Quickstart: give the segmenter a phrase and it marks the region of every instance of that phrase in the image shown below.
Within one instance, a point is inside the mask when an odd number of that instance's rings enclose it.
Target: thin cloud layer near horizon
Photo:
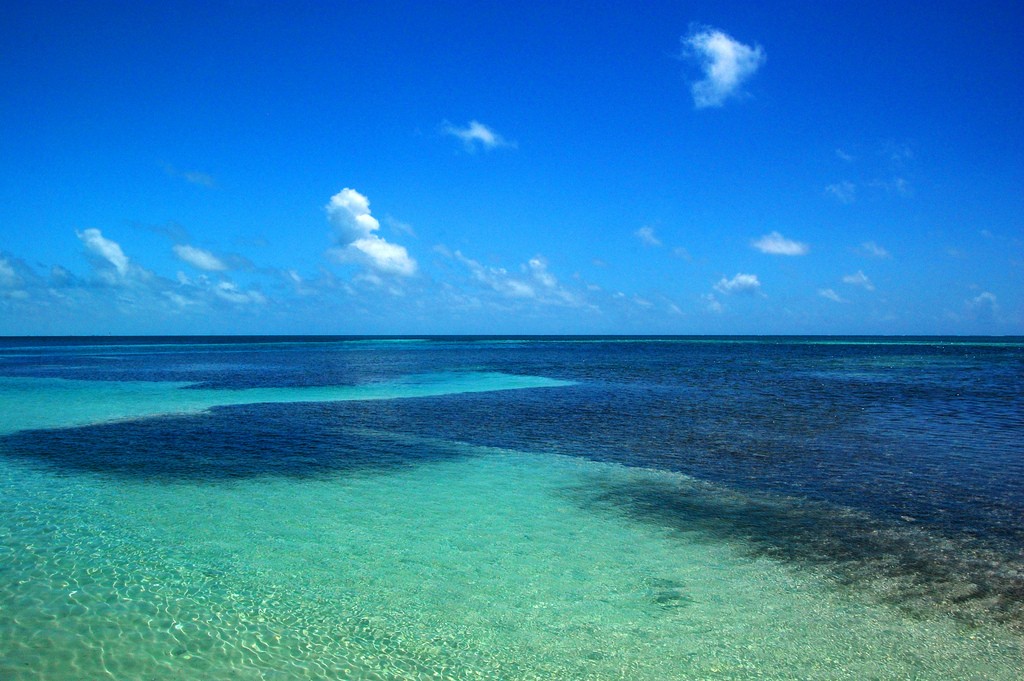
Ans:
[[[35,2],[9,8],[0,32],[6,48],[0,62],[0,334],[374,334],[517,333],[1024,334],[1024,128],[1024,78],[1018,42],[1024,23],[1020,3],[772,3],[660,2],[609,7],[573,2],[530,4],[461,2],[340,4],[100,3]]]

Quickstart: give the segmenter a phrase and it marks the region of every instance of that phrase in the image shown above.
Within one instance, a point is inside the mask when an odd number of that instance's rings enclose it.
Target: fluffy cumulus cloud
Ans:
[[[729,279],[723,277],[718,283],[714,285],[714,289],[724,294],[757,294],[760,290],[761,284],[756,274],[737,273],[733,278]]]
[[[847,284],[860,287],[870,291],[873,291],[875,287],[866,274],[862,271],[858,270],[856,273],[844,276],[842,281]]]
[[[190,245],[179,244],[174,246],[173,249],[178,258],[198,269],[205,271],[223,271],[228,269],[226,264],[210,252]]]
[[[998,302],[996,296],[990,292],[985,291],[968,300],[966,304],[968,311],[973,315],[982,317],[995,315],[999,310]]]
[[[445,123],[443,129],[445,133],[461,140],[468,150],[472,151],[481,148],[485,150],[489,150],[501,147],[511,147],[515,145],[507,140],[487,126],[473,119],[466,127],[455,126],[449,123]]]
[[[808,254],[809,248],[807,244],[788,239],[778,232],[774,231],[752,242],[752,246],[763,253],[777,255],[798,256]]]
[[[340,262],[360,262],[378,273],[411,277],[417,270],[417,265],[403,246],[388,242],[377,234],[381,223],[371,215],[368,198],[354,189],[346,188],[332,197],[326,207],[326,212],[339,240],[339,247],[329,251]]]
[[[741,43],[719,29],[707,27],[693,29],[690,34],[683,38],[684,54],[697,61],[705,77],[692,84],[691,89],[696,108],[720,107],[730,98],[742,93],[741,87],[762,65],[767,57],[759,45],[751,46]]]

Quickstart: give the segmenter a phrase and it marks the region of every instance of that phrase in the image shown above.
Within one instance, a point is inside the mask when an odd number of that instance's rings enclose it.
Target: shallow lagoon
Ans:
[[[942,501],[928,480],[903,479],[884,454],[897,447],[940,473],[963,464],[970,447],[936,448],[941,430],[971,428],[970,402],[949,400],[950,418],[934,425],[928,418],[941,394],[891,407],[865,397],[862,412],[824,421],[822,404],[795,402],[804,381],[826,374],[862,386],[886,357],[842,354],[789,356],[683,353],[644,343],[625,354],[594,343],[503,344],[460,339],[406,344],[266,344],[89,350],[44,347],[33,356],[16,346],[7,353],[0,399],[17,399],[23,410],[7,409],[0,448],[0,570],[0,673],[13,679],[130,678],[544,678],[1018,678],[1022,669],[1019,544],[1001,519],[1020,519],[1014,477],[1022,464],[1009,436],[1021,414],[1010,380],[1020,368],[1020,350],[998,355],[988,375],[940,377],[942,364],[894,355],[882,392],[926,370],[967,396],[975,383],[1003,385],[1000,417],[960,437],[991,436],[1004,476],[974,470]],[[729,388],[785,403],[774,420],[741,422]],[[875,496],[852,504],[834,473],[856,479],[857,465],[876,472]],[[707,404],[708,379],[718,375],[723,360],[733,360],[733,376],[715,389],[724,402]],[[843,463],[848,441],[867,431],[866,454]],[[757,456],[729,462],[741,447],[755,447]],[[975,491],[991,485],[993,509]],[[957,507],[965,511],[955,522],[942,519]],[[756,368],[765,382],[743,383]],[[792,448],[800,434],[813,448]]]

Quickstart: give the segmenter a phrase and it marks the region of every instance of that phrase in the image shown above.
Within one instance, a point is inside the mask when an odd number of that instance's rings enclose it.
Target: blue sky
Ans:
[[[14,3],[0,28],[0,334],[351,333],[775,333],[1024,334],[1024,11],[1019,2],[626,2],[118,3]]]

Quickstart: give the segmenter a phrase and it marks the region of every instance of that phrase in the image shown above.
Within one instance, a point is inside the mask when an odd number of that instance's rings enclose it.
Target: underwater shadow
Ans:
[[[0,455],[30,463],[60,474],[93,474],[159,482],[216,482],[266,477],[315,478],[361,471],[382,471],[465,455],[448,447],[388,437],[380,431],[374,403],[348,402],[336,403],[262,404],[221,407],[199,414],[161,416],[66,428],[23,431],[0,437]]]
[[[913,526],[884,521],[855,510],[792,497],[778,497],[743,494],[690,479],[616,479],[598,476],[590,483],[565,490],[573,502],[590,511],[623,515],[633,520],[661,527],[692,539],[729,543],[752,557],[765,557],[819,574],[842,588],[848,588],[916,617],[949,616],[971,625],[997,622],[1024,633],[1024,555],[1009,555],[978,544],[969,538],[957,539],[938,536]]]

